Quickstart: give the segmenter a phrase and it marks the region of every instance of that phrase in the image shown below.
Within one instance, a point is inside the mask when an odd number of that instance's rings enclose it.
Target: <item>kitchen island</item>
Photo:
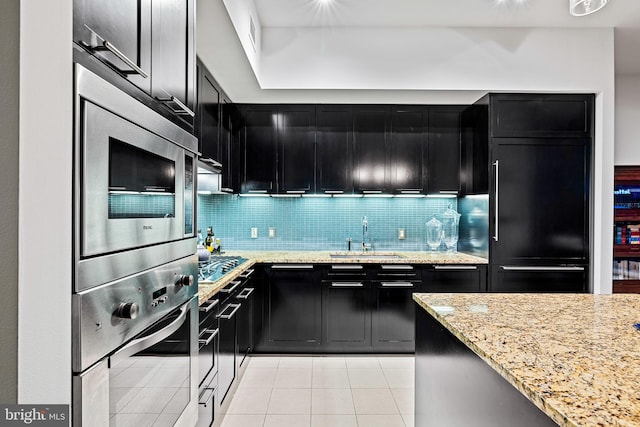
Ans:
[[[437,420],[440,425],[507,425],[616,426],[640,426],[640,333],[633,325],[640,322],[640,295],[528,294],[413,294],[417,303],[416,318],[416,426],[421,427]]]

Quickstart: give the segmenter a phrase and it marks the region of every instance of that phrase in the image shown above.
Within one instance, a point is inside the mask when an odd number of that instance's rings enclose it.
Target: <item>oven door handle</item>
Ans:
[[[150,335],[140,338],[134,340],[115,353],[110,358],[111,361],[116,361],[124,359],[130,356],[154,345],[166,339],[178,330],[184,323],[188,313],[190,302],[188,302],[179,309],[181,313],[174,321],[162,329]]]

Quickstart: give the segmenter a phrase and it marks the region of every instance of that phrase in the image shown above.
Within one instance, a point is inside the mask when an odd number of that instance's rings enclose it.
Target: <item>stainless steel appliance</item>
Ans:
[[[194,426],[198,416],[198,321],[197,280],[198,268],[194,227],[194,178],[197,141],[194,137],[76,63],[75,74],[74,198],[74,294],[72,298],[73,374],[73,426],[117,426],[121,425]]]
[[[246,261],[246,258],[238,256],[225,256],[213,255],[208,261],[199,263],[199,281],[210,281],[212,282],[220,278],[225,274],[231,271]]]
[[[112,280],[191,254],[195,249],[194,208],[197,139],[161,116],[76,63],[75,132],[75,171],[74,175],[75,221],[76,292]]]
[[[73,359],[73,424],[79,426],[114,426],[135,423],[158,426],[193,425],[197,417],[197,361],[198,342],[197,332],[198,318],[194,262],[194,257],[189,257],[74,295],[73,301],[73,334],[74,338]]]

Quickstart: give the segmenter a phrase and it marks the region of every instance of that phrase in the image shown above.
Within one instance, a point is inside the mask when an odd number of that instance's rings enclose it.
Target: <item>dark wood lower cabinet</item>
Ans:
[[[588,275],[588,266],[584,265],[568,266],[511,266],[501,265],[492,267],[490,281],[489,292],[552,292],[583,293],[587,291]]]
[[[288,264],[271,266],[266,269],[267,276],[264,300],[265,307],[263,339],[257,351],[274,351],[311,352],[316,350],[320,347],[321,337],[321,299],[320,284],[317,273],[313,265],[294,265]]]
[[[487,274],[486,266],[482,265],[434,265],[426,267],[423,274],[424,280],[424,292],[449,292],[453,293],[466,292],[472,293],[481,292],[486,292]]]
[[[374,301],[372,323],[372,347],[375,352],[413,352],[415,348],[415,332],[414,303],[412,299],[412,293],[422,291],[421,281],[404,281],[390,281],[376,282],[373,287],[374,295]]]
[[[365,351],[371,349],[371,287],[369,282],[363,281],[322,281],[322,315],[323,331],[322,350],[340,352]]]
[[[412,294],[416,292],[486,292],[486,265],[474,265],[423,266],[415,265],[367,265],[345,264],[339,265],[281,264],[258,267],[254,284],[253,312],[257,319],[262,319],[262,331],[255,333],[255,353],[413,353],[415,349],[415,312]]]

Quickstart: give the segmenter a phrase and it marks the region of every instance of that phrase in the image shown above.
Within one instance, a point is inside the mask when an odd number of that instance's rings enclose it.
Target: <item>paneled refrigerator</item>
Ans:
[[[474,145],[466,151],[474,160],[466,176],[482,176],[482,168],[487,167],[488,182],[470,189],[481,193],[483,184],[489,194],[489,292],[589,292],[591,197],[591,159],[593,135],[593,95],[539,94],[489,94],[480,100],[463,118],[463,125],[481,131],[487,138],[468,137],[466,143]],[[484,145],[488,151],[483,155],[477,153]],[[477,120],[488,121],[479,126]]]

